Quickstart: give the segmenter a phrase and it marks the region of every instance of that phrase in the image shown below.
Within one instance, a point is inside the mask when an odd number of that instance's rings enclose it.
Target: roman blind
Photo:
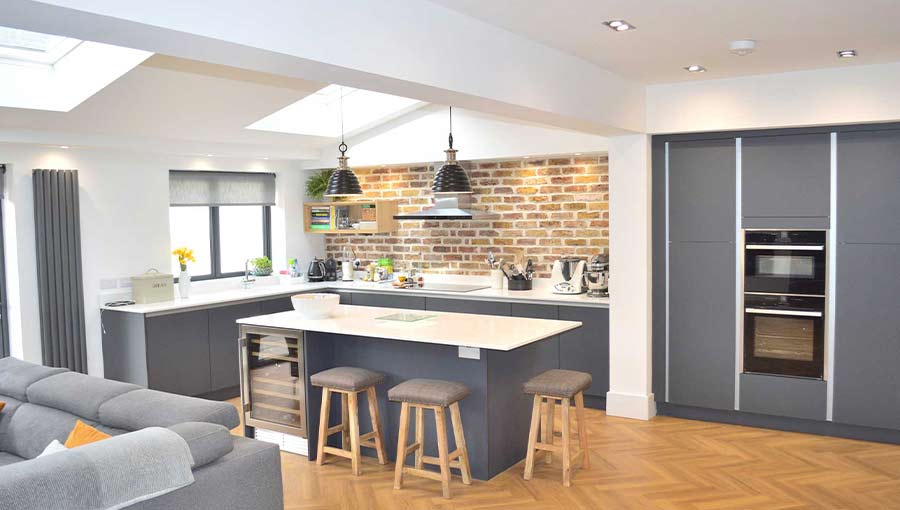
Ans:
[[[205,171],[169,170],[170,206],[223,206],[246,205],[274,206],[276,198],[276,174],[267,173]]]

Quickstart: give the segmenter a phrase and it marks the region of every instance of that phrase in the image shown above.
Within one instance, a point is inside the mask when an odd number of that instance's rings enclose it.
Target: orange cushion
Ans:
[[[4,407],[5,407],[6,403],[1,401],[0,402],[0,410],[1,412]]]
[[[110,435],[102,432],[78,420],[75,426],[69,435],[65,443],[65,448],[73,448],[112,437]]]

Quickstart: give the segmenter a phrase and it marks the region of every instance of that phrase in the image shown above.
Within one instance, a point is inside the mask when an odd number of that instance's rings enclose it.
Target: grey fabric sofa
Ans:
[[[237,412],[231,404],[169,394],[142,388],[138,386],[84,375],[63,369],[43,367],[13,358],[1,358],[0,363],[0,401],[7,402],[0,414],[0,472],[26,472],[31,461],[54,439],[64,442],[78,419],[113,436],[152,427],[167,427],[185,439],[193,457],[193,484],[128,507],[141,510],[171,509],[262,510],[283,510],[280,452],[277,446],[229,434],[228,430],[240,424]],[[135,469],[126,465],[121,469]]]

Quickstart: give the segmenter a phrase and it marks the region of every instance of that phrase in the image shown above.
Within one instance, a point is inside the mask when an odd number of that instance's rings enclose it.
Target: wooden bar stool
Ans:
[[[592,384],[591,374],[567,370],[553,369],[542,373],[526,382],[523,389],[525,393],[534,395],[533,407],[524,475],[524,480],[531,480],[533,474],[536,450],[546,451],[546,463],[551,463],[553,452],[559,452],[562,456],[563,485],[569,487],[571,482],[572,464],[581,458],[581,469],[590,469],[590,460],[585,421],[583,391]],[[572,455],[570,444],[570,402],[574,397],[580,448],[578,454]],[[555,405],[558,400],[561,404],[562,414],[562,445],[554,445],[554,427]],[[542,402],[547,399],[546,409],[542,419],[541,414]],[[543,421],[541,442],[537,440],[539,427]]]
[[[388,390],[388,399],[402,403],[399,424],[399,430],[394,483],[394,489],[402,489],[404,473],[440,481],[442,485],[443,497],[450,498],[450,468],[456,468],[460,470],[463,483],[467,485],[471,484],[471,474],[468,455],[458,402],[470,394],[469,390],[463,383],[428,379],[411,379]],[[437,458],[424,455],[424,413],[425,409],[434,411],[437,436],[438,454]],[[448,446],[445,411],[449,406],[450,414],[457,450],[448,453]],[[408,446],[409,412],[411,407],[415,409],[415,442]],[[414,468],[405,466],[405,457],[415,452]],[[424,464],[439,465],[440,473],[424,470]]]
[[[353,475],[360,476],[360,447],[374,448],[377,452],[378,462],[383,465],[387,463],[382,438],[381,425],[375,386],[384,380],[383,374],[356,367],[337,367],[313,374],[310,378],[311,385],[322,387],[322,398],[317,449],[317,465],[323,465],[326,453],[350,459]],[[362,392],[366,392],[373,431],[359,435],[358,396]],[[329,418],[332,393],[339,393],[341,397],[342,420],[340,424],[329,427]],[[342,448],[327,446],[327,438],[339,432],[342,434]]]

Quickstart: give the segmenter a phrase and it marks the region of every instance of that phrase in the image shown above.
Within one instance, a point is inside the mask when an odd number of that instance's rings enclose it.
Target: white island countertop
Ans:
[[[554,294],[548,280],[535,280],[533,290],[525,291],[515,291],[487,288],[469,292],[455,292],[421,289],[394,289],[389,283],[349,282],[301,282],[275,283],[257,284],[248,289],[241,289],[236,279],[229,288],[221,288],[211,292],[203,292],[198,288],[188,299],[179,299],[147,304],[139,304],[115,307],[100,306],[105,310],[151,315],[160,315],[246,302],[305,292],[328,291],[342,291],[399,295],[409,295],[480,301],[493,301],[532,304],[578,306],[609,308],[609,298],[589,297],[585,294],[568,295]],[[481,281],[463,277],[448,277],[442,276],[427,276],[429,281],[448,283],[482,283]],[[102,302],[112,301],[116,299],[110,298]]]
[[[345,305],[338,305],[332,317],[321,319],[305,319],[298,312],[292,311],[239,319],[238,324],[376,338],[504,351],[509,351],[581,326],[582,322],[429,311],[413,311],[402,309]],[[414,322],[402,322],[380,319],[386,315],[405,314],[427,315],[428,318]]]

